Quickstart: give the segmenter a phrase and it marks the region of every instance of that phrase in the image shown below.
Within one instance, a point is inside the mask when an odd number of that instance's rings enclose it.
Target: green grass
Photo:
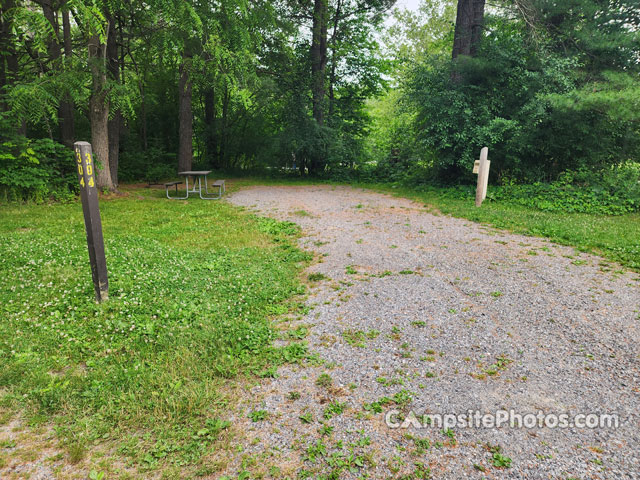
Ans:
[[[159,191],[137,190],[127,196],[100,201],[110,285],[110,300],[95,304],[80,204],[0,206],[0,408],[23,409],[34,423],[53,417],[63,442],[89,445],[115,438],[117,451],[143,469],[195,464],[214,447],[221,433],[231,426],[225,421],[232,396],[232,380],[261,375],[285,361],[294,362],[306,357],[306,345],[299,341],[278,349],[270,343],[277,336],[269,317],[300,307],[292,298],[305,291],[297,276],[310,257],[292,244],[298,229],[292,224],[257,218],[225,203],[196,200],[185,202],[163,200]]]

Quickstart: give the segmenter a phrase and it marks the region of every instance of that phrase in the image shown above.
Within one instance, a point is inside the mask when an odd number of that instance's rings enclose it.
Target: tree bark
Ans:
[[[92,77],[92,90],[89,103],[91,130],[91,139],[95,160],[100,163],[100,168],[96,168],[96,183],[98,188],[113,191],[114,187],[111,177],[109,161],[109,141],[108,128],[109,106],[107,100],[106,75],[106,45],[101,43],[98,35],[91,37],[88,44],[89,56],[89,61]]]
[[[218,166],[217,163],[216,128],[216,118],[215,93],[213,88],[209,88],[204,91],[205,135],[205,145],[207,157]]]
[[[59,115],[61,140],[64,145],[72,148],[75,141],[75,126],[74,115],[75,111],[73,101],[67,91],[60,102],[59,111]],[[71,69],[72,53],[71,30],[69,16],[69,10],[65,8],[62,12],[64,56],[65,69]]]
[[[62,54],[62,50],[59,33],[59,25],[57,19],[56,13],[53,7],[51,0],[40,0],[40,4],[43,10],[43,14],[53,29],[55,38],[50,39],[47,46],[48,50],[49,60],[52,65],[52,69],[58,68]]]
[[[0,4],[0,52],[9,52],[10,38],[10,27],[9,22],[5,19],[9,1]],[[5,54],[0,55],[0,95],[4,95],[4,90],[8,83],[7,76],[7,71],[5,59]],[[3,96],[0,99],[0,109],[5,112],[8,108]]]
[[[0,93],[6,94],[11,86],[15,81],[19,72],[19,62],[12,31],[12,22],[8,12],[15,8],[15,0],[5,0],[0,3],[1,24],[0,25],[0,63],[2,66],[0,76]],[[16,129],[18,134],[26,134],[26,125],[23,121],[20,126]],[[3,101],[2,110],[9,110],[9,105]]]
[[[484,19],[485,0],[458,0],[457,7],[457,13],[454,37],[454,42],[452,54],[452,58],[455,59],[459,56],[463,55],[468,56],[473,56],[477,53],[477,49],[481,39]]]
[[[191,170],[192,166],[193,146],[192,147],[193,129],[192,100],[192,87],[189,75],[190,60],[187,55],[183,55],[183,59],[179,71],[180,75],[179,82],[179,135],[178,158],[178,170],[181,171]]]
[[[323,126],[324,120],[325,75],[327,60],[327,43],[328,11],[328,0],[315,0],[314,4],[312,34],[312,42],[310,51],[311,57],[312,89],[313,116],[319,126]]]
[[[7,49],[3,51],[6,61],[6,87],[10,87],[16,80],[19,76],[19,58],[14,41],[12,31],[12,26],[9,22],[5,27],[8,33],[7,40]],[[21,120],[16,130],[17,134],[25,136],[27,132],[27,127],[26,120]],[[4,12],[7,12],[15,7],[16,5],[14,0],[4,0]]]
[[[312,41],[310,50],[311,62],[311,75],[312,103],[313,117],[320,128],[324,125],[324,107],[326,93],[325,82],[326,78],[327,50],[328,45],[327,34],[329,17],[328,6],[328,0],[314,0],[312,32]],[[309,167],[310,173],[318,173],[323,167],[326,160],[323,152],[314,152]]]
[[[46,69],[57,71],[66,70],[71,59],[72,51],[70,26],[69,17],[69,11],[65,9],[61,13],[63,26],[62,27],[63,32],[61,40],[59,22],[57,12],[51,0],[43,0],[39,2],[42,8],[44,15],[54,30],[55,38],[50,41],[48,47],[48,51],[50,66]],[[58,121],[60,129],[60,142],[72,149],[75,140],[74,125],[74,110],[72,101],[68,92],[64,93],[58,108]],[[62,47],[64,44],[64,54],[66,62],[63,62],[62,53]]]
[[[227,136],[228,118],[230,99],[230,95],[227,87],[225,84],[224,88],[222,104],[222,114],[220,124],[219,149],[219,167],[228,167],[227,156]]]
[[[342,0],[338,0],[334,20],[333,30],[331,38],[331,45],[332,49],[330,73],[329,78],[329,108],[328,115],[330,120],[333,116],[335,107],[335,93],[334,91],[336,79],[337,57],[336,53],[337,49],[336,43],[338,42],[338,29],[342,5]]]
[[[111,177],[113,185],[117,188],[118,184],[118,170],[122,115],[119,110],[114,112],[112,108],[112,112],[111,117],[108,121],[109,153],[109,164]],[[120,65],[118,55],[117,37],[114,18],[110,18],[110,34],[107,40],[107,67],[109,79],[113,82],[119,83],[120,79]]]

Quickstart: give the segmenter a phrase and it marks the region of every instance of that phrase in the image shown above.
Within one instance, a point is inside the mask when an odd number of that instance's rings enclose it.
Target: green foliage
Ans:
[[[640,211],[640,165],[636,164],[624,167],[614,168],[594,173],[584,169],[577,172],[567,171],[562,174],[557,181],[550,183],[539,183],[524,185],[510,185],[492,188],[487,197],[491,200],[507,200],[511,202],[545,211],[564,213],[590,213],[610,215],[617,215]]]
[[[566,171],[559,176],[558,180],[548,183],[519,184],[507,178],[503,178],[503,185],[490,187],[487,196],[487,202],[508,202],[548,212],[565,213],[587,213],[605,215],[620,215],[640,211],[640,164],[628,164],[595,172],[585,169],[577,171]],[[475,198],[475,186],[461,186],[453,188],[449,188],[442,192],[444,198],[466,199]]]
[[[640,50],[640,34],[638,30],[640,23],[640,11],[636,0],[616,0],[615,4],[597,0],[566,0],[559,2],[544,0],[527,0],[529,14],[527,20],[546,34],[552,49],[579,56],[588,71],[593,72],[611,69],[621,70],[638,69],[638,54]]]
[[[414,183],[474,183],[471,168],[482,146],[489,146],[492,163],[491,181],[552,182],[565,170],[585,170],[598,171],[640,158],[640,130],[638,121],[640,81],[636,73],[639,48],[637,31],[638,13],[625,1],[617,9],[601,9],[599,2],[551,2],[532,0],[518,10],[508,3],[485,18],[486,30],[477,55],[451,61],[447,51],[441,55],[411,54],[414,68],[398,68],[396,72],[402,95],[376,117],[377,123],[373,137],[376,150],[383,150],[377,157],[380,173],[389,179]],[[443,25],[425,23],[427,31],[419,34],[433,42],[443,33]],[[406,14],[397,30],[407,29],[417,21]],[[405,37],[418,34],[404,31]],[[388,125],[403,119],[396,127]],[[434,2],[425,2],[425,9]]]
[[[479,58],[467,58],[454,64],[444,58],[432,57],[414,70],[407,88],[409,97],[417,111],[415,126],[418,139],[423,148],[434,152],[432,167],[440,179],[450,181],[471,180],[471,167],[482,146],[490,146],[493,173],[499,175],[507,172],[518,178],[539,178],[552,170],[561,171],[568,165],[562,162],[581,160],[569,155],[576,139],[563,139],[557,146],[565,151],[556,152],[544,152],[550,142],[535,142],[539,136],[546,135],[558,124],[540,102],[540,97],[546,93],[568,91],[572,85],[572,79],[566,74],[576,63],[572,60],[550,56],[538,58],[527,48],[525,32],[498,21],[484,43]],[[574,130],[576,137],[583,134],[580,130]],[[460,79],[454,82],[452,76]]]
[[[22,201],[26,200],[39,201],[47,200],[52,197],[56,199],[69,199],[76,187],[77,179],[73,154],[71,150],[49,139],[30,140],[22,136],[16,135],[9,135],[5,134],[0,137],[0,199],[11,201]],[[0,126],[5,129],[9,122],[2,119]],[[8,128],[4,132],[11,132]]]

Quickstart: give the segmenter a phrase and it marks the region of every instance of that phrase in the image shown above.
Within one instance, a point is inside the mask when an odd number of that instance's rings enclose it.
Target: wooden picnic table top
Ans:
[[[211,173],[210,169],[209,171],[186,171],[178,172],[180,176],[181,175],[207,175]]]

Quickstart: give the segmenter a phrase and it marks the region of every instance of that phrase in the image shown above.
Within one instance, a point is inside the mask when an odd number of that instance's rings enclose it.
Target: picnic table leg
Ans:
[[[208,189],[207,175],[204,176],[205,187],[205,191],[207,195],[209,194]]]
[[[200,189],[200,198],[204,200],[211,200],[220,199],[221,197],[221,189],[219,189],[219,193],[217,197],[215,197],[203,196],[201,186]],[[207,195],[208,193],[206,174],[205,176],[205,191]]]
[[[186,184],[187,188],[187,194],[185,197],[181,197],[175,196],[176,197],[170,197],[168,189],[169,189],[169,186],[166,186],[166,195],[168,199],[179,199],[177,200],[187,199],[188,197],[188,179]],[[175,187],[176,195],[178,194],[178,185],[176,182]]]

